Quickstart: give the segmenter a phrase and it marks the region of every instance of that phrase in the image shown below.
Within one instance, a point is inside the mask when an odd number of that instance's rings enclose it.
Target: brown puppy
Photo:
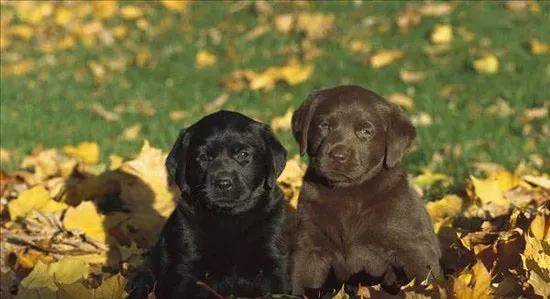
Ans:
[[[308,153],[310,164],[306,172],[298,204],[296,241],[293,259],[293,294],[305,294],[310,298],[319,296],[329,273],[339,282],[356,283],[381,283],[387,291],[396,292],[400,283],[415,276],[418,281],[441,276],[439,244],[423,202],[409,184],[401,160],[417,134],[416,130],[400,111],[399,107],[387,101],[373,92],[358,86],[340,86],[312,92],[291,118],[293,134],[300,145],[301,154]]]

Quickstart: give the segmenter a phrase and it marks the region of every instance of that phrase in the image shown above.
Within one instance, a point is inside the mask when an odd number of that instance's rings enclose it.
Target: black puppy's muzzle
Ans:
[[[223,175],[219,175],[214,178],[214,183],[213,183],[216,189],[220,191],[228,191],[232,189],[233,187],[233,181],[229,175],[227,174],[221,174]]]

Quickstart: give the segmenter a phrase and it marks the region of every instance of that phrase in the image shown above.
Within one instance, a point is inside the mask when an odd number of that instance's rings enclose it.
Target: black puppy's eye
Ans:
[[[250,155],[248,152],[244,151],[240,151],[237,155],[237,157],[239,160],[243,160],[247,159]]]
[[[202,153],[200,154],[199,154],[197,158],[199,158],[197,159],[204,162],[209,160],[209,156],[207,154],[203,153]]]
[[[363,137],[364,138],[370,136],[372,133],[371,129],[366,127],[363,127],[365,128],[361,128],[358,132],[357,130],[357,135],[358,133],[359,137]]]
[[[319,124],[319,128],[324,131],[329,130],[330,128],[330,126],[328,122],[324,121]]]

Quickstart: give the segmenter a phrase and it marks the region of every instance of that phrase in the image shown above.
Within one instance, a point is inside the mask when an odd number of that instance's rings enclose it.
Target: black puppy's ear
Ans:
[[[391,168],[401,161],[412,143],[416,136],[416,130],[412,123],[411,123],[401,111],[400,107],[390,102],[390,110],[389,125],[387,129],[386,148],[385,165],[387,168]]]
[[[287,151],[278,140],[269,126],[264,126],[263,132],[265,143],[266,148],[268,155],[267,168],[266,187],[270,189],[276,185],[276,181],[279,176],[282,172],[286,164]]]
[[[190,134],[189,130],[181,129],[179,135],[170,152],[167,157],[165,165],[169,176],[170,180],[177,184],[183,194],[188,191],[188,186],[186,180],[186,173],[187,149],[189,145],[190,138]]]
[[[304,155],[307,150],[308,131],[316,107],[318,103],[318,100],[316,100],[320,92],[320,90],[312,92],[308,95],[304,101],[297,110],[293,113],[292,120],[292,131],[294,136],[296,140],[300,146],[300,155]]]

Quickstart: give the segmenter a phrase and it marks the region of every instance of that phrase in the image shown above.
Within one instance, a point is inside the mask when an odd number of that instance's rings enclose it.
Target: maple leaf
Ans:
[[[291,127],[291,121],[294,109],[290,108],[289,108],[283,116],[279,116],[272,119],[271,123],[271,127],[274,132],[277,132],[283,130],[289,130]]]
[[[106,243],[107,235],[104,225],[105,216],[99,214],[95,205],[89,201],[80,203],[76,208],[71,207],[67,210],[63,219],[63,223],[66,229],[79,229],[85,232],[89,236],[100,242]]]
[[[499,62],[496,56],[492,55],[488,55],[476,60],[473,62],[473,66],[476,71],[480,73],[487,74],[493,74],[497,72],[499,67]]]
[[[12,220],[26,215],[33,210],[37,210],[45,212],[59,212],[64,210],[68,207],[66,204],[57,202],[51,199],[50,198],[49,193],[45,188],[41,186],[37,186],[29,190],[22,192],[16,200],[13,200],[8,203],[8,209],[10,216]]]
[[[96,164],[99,160],[99,146],[97,143],[87,142],[83,142],[75,146],[64,146],[64,150],[67,154],[77,156],[82,159],[83,162],[90,164]]]

